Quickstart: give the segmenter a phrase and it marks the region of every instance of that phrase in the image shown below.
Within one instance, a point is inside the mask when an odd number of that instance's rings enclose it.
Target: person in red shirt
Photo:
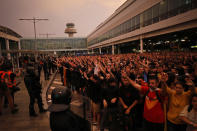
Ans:
[[[149,78],[149,85],[147,86],[143,86],[138,84],[134,81],[129,78],[126,74],[127,73],[123,73],[122,76],[123,77],[125,77],[129,81],[131,85],[137,89],[144,95],[145,95],[144,110],[143,114],[144,120],[144,124],[146,131],[163,131],[164,129],[164,122],[165,120],[164,113],[162,105],[162,101],[163,99],[161,94],[161,90],[158,87],[159,83],[157,77],[153,77]]]

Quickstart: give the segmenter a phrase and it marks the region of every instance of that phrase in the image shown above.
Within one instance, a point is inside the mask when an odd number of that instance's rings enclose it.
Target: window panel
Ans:
[[[192,9],[193,9],[197,8],[197,0],[192,0]]]
[[[179,5],[179,0],[169,0],[168,3],[168,13],[169,17],[175,16],[176,15],[180,12],[178,11]]]
[[[136,29],[139,29],[140,27],[140,15],[137,15],[135,19],[135,25]]]
[[[155,23],[159,21],[159,4],[155,4],[157,5],[153,6],[153,10],[152,8],[153,12],[153,23]]]
[[[180,0],[180,13],[183,13],[191,9],[192,7],[192,1],[190,0]]]
[[[164,20],[164,19],[168,18],[168,1],[166,0],[164,0],[160,2],[159,9],[159,16],[160,20]]]
[[[151,8],[147,10],[147,25],[151,25],[152,23],[152,8]]]

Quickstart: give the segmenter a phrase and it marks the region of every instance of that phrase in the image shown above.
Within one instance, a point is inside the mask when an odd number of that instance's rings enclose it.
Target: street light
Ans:
[[[19,20],[33,21],[33,24],[34,24],[35,44],[34,44],[34,50],[35,50],[35,58],[36,58],[36,55],[37,55],[36,50],[37,50],[37,44],[36,44],[36,22],[38,22],[38,21],[45,21],[49,19],[37,19],[37,18],[33,17],[33,19],[19,19]],[[36,59],[35,59],[36,60]]]

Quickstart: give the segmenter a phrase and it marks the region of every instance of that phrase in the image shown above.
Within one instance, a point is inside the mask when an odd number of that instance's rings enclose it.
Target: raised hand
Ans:
[[[111,98],[111,103],[115,103],[117,99],[118,98],[113,98],[112,100]]]
[[[161,80],[162,82],[166,82],[168,79],[168,74],[163,72],[162,74],[161,72]]]
[[[122,70],[121,75],[123,78],[127,78],[128,77],[126,72],[124,70],[123,72]]]

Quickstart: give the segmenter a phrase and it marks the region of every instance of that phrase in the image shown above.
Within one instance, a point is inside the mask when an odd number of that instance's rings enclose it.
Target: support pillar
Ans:
[[[114,45],[112,45],[112,55],[114,55],[115,49],[114,50]]]
[[[99,54],[101,54],[102,53],[101,48],[100,46],[99,50]]]
[[[18,48],[19,52],[21,49],[21,44],[19,40],[18,42]],[[19,53],[19,58],[21,56],[21,52],[20,52]]]
[[[120,48],[121,47],[117,46],[118,50],[118,54],[120,54],[121,53]]]
[[[16,56],[17,62],[17,68],[20,68],[19,63],[19,54],[17,52]]]
[[[11,50],[9,48],[9,39],[6,39],[6,51],[7,51]],[[7,56],[7,57],[10,61],[11,58],[11,55],[8,51]]]
[[[88,54],[90,54],[90,50],[88,50]]]
[[[93,47],[91,51],[92,51],[92,54],[94,54],[94,52]]]
[[[140,38],[140,53],[143,53],[143,40],[141,35]]]

